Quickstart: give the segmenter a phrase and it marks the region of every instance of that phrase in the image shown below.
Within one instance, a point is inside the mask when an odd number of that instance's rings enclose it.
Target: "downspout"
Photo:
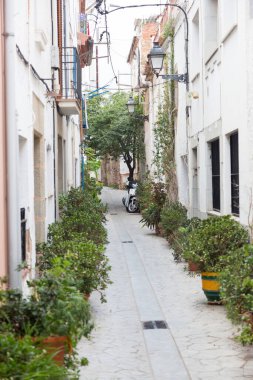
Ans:
[[[15,30],[15,5],[13,1],[5,0],[4,5],[5,27],[4,35],[5,37],[5,54],[6,102],[6,118],[7,140],[7,187],[8,211],[8,236],[9,272],[9,285],[13,288],[21,288],[22,284],[21,279],[21,273],[16,271],[17,267],[21,262],[21,240],[20,215],[18,193],[19,184],[18,183],[18,155],[19,149],[18,138],[18,134],[16,122],[15,105],[15,63],[16,59]]]
[[[67,43],[66,26],[66,0],[63,0],[63,38],[64,56],[64,60],[65,64],[64,71],[65,89],[65,96],[67,100],[69,95],[68,93],[68,89],[69,90],[67,86],[68,84],[67,80],[68,80],[67,66],[66,61],[67,63],[67,51],[66,53]]]
[[[56,103],[54,99],[53,109],[52,107],[53,117],[53,168],[54,174],[53,172],[54,178],[54,216],[55,222],[57,219],[57,207],[56,188],[56,150],[55,137],[56,135],[55,110]],[[54,45],[54,29],[53,0],[51,0],[51,43],[53,47]],[[53,69],[52,70],[52,91],[54,91],[54,81],[55,77]]]

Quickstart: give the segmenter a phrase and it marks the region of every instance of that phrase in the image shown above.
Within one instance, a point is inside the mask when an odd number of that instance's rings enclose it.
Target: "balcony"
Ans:
[[[81,102],[82,98],[81,87],[81,71],[80,60],[79,56],[75,47],[63,47],[60,56],[60,91],[59,95],[56,100],[58,108],[61,114],[65,116],[74,115],[79,115],[81,110]]]
[[[89,24],[87,19],[87,15],[83,13],[80,13],[80,32],[77,33],[78,51],[79,52],[81,68],[83,68],[86,66],[90,66],[92,62],[93,51],[93,47],[94,43],[93,39],[89,34]]]

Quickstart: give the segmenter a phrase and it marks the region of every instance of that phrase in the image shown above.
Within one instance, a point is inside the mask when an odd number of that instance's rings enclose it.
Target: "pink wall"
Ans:
[[[7,267],[7,212],[6,204],[7,202],[6,198],[7,194],[6,189],[6,149],[5,118],[5,103],[4,98],[5,90],[4,67],[5,69],[4,60],[4,38],[3,34],[4,30],[4,1],[0,0],[0,37],[1,35],[0,44],[0,277],[7,275],[8,272]]]

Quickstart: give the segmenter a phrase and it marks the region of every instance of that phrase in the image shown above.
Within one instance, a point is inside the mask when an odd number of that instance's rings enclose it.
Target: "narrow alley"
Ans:
[[[128,214],[121,202],[123,191],[104,188],[102,200],[108,204],[107,225],[109,243],[106,250],[112,267],[111,276],[113,283],[107,290],[107,303],[101,304],[98,294],[93,293],[90,300],[95,326],[90,340],[83,339],[78,346],[79,355],[87,357],[90,365],[81,368],[80,380],[201,380],[214,380],[253,379],[253,349],[244,347],[234,341],[236,330],[226,318],[224,306],[209,306],[202,291],[200,278],[189,277],[184,271],[184,265],[175,263],[165,239],[156,236],[151,230],[141,227],[139,214]]]

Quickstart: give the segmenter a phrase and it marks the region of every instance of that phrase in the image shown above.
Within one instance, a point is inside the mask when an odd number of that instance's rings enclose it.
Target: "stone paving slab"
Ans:
[[[110,206],[107,225],[110,243],[106,249],[113,269],[111,275],[113,283],[107,290],[107,303],[101,305],[97,294],[93,293],[90,300],[96,326],[89,341],[83,339],[78,346],[79,356],[86,356],[90,362],[89,366],[81,369],[81,379],[86,380],[183,380],[187,379],[198,380],[220,379],[224,380],[243,379],[253,379],[253,348],[243,347],[233,340],[236,330],[226,318],[224,306],[208,306],[202,292],[200,279],[187,276],[183,265],[175,263],[166,241],[162,238],[155,236],[153,232],[139,225],[140,216],[127,214],[121,203],[122,191],[104,189],[103,196]],[[143,317],[151,318],[154,316],[164,319],[168,323],[169,330],[142,330]],[[123,243],[122,241],[133,241],[132,245]],[[150,307],[146,306],[150,295]]]

